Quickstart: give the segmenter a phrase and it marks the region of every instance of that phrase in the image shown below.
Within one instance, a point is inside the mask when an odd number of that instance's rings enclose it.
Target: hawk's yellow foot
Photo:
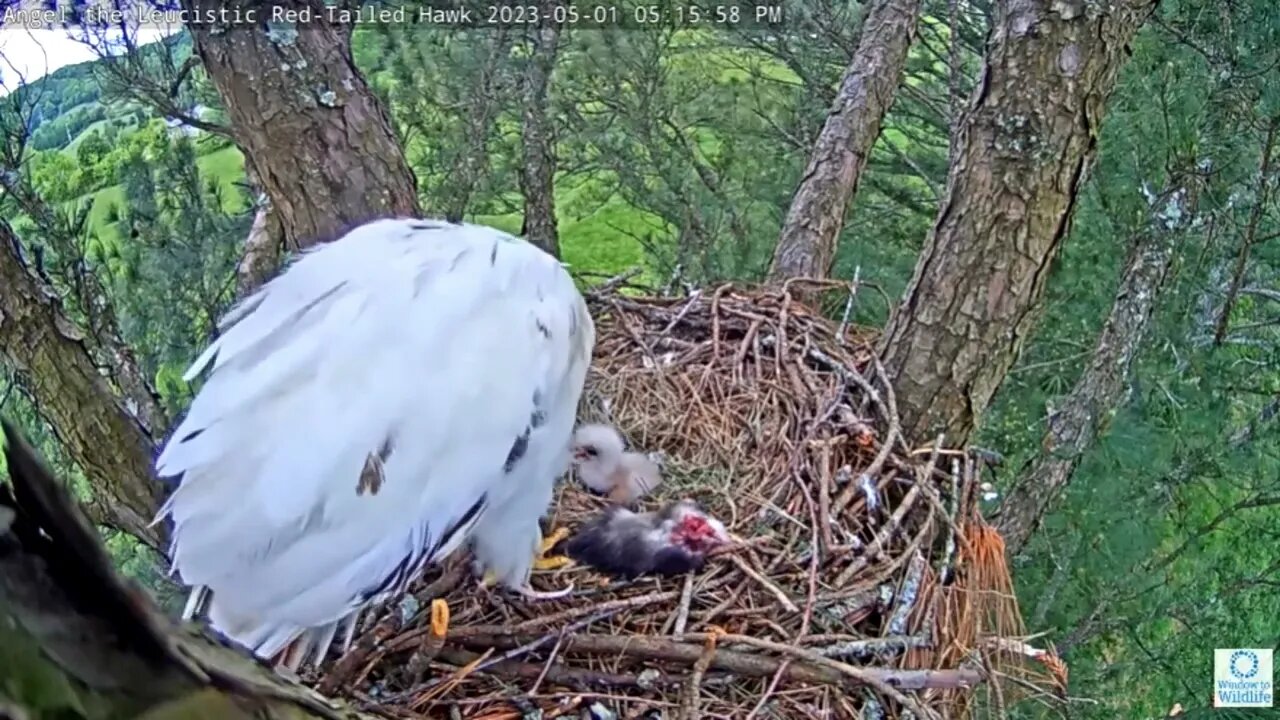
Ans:
[[[568,537],[570,533],[567,529],[562,527],[557,529],[550,535],[542,540],[539,550],[533,564],[533,569],[544,570],[557,569],[571,565],[573,560],[564,556],[557,556],[547,557],[546,554],[556,545]]]
[[[533,568],[543,570],[561,568],[572,564],[572,559],[563,556],[545,557],[546,552],[570,535],[568,529],[560,528],[541,541],[533,562]],[[551,591],[538,591],[530,588],[527,579],[523,587],[512,589],[519,594],[530,600],[550,600],[562,598],[573,592],[574,588],[573,584],[559,590]],[[496,573],[487,570],[480,582],[480,587],[485,589],[492,588],[497,582]]]

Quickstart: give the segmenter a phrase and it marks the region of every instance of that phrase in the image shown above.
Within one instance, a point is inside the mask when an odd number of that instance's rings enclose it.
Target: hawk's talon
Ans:
[[[574,586],[571,582],[569,585],[561,589],[552,591],[538,591],[527,585],[515,591],[519,594],[529,600],[538,601],[555,600],[564,598],[574,591]]]

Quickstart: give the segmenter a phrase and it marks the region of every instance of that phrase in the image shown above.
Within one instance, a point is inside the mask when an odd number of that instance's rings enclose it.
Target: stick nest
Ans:
[[[746,543],[711,558],[702,572],[688,577],[611,582],[579,566],[535,574],[534,584],[551,590],[573,582],[578,591],[564,600],[530,603],[505,592],[478,590],[463,553],[428,574],[412,596],[369,615],[353,649],[315,681],[322,692],[345,695],[362,707],[391,717],[532,718],[851,718],[999,716],[1014,697],[1062,695],[1067,669],[1055,655],[1026,646],[999,535],[983,522],[976,505],[981,462],[964,450],[908,447],[899,427],[892,388],[870,345],[874,334],[832,323],[792,298],[789,289],[747,290],[724,286],[679,297],[639,297],[608,287],[588,294],[599,335],[581,417],[615,423],[635,449],[662,453],[665,483],[640,503],[648,510],[678,498],[694,498]],[[549,526],[572,528],[605,506],[573,480],[561,483]]]

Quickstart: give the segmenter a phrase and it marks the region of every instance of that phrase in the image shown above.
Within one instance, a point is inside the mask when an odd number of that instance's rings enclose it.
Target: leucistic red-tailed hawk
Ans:
[[[538,593],[528,585],[542,542],[539,520],[550,504],[554,482],[570,464],[570,437],[596,334],[584,300],[561,263],[532,244],[487,227],[428,220],[398,219],[369,222],[335,241],[304,252],[282,274],[236,306],[221,322],[218,336],[185,375],[188,382],[207,370],[206,380],[156,462],[160,476],[181,478],[157,519],[172,518],[172,568],[194,590],[185,616],[193,616],[208,594],[208,619],[215,629],[264,658],[282,657],[292,670],[308,657],[321,661],[339,629],[346,625],[346,646],[361,608],[401,593],[423,570],[469,542],[478,562],[504,585],[533,598],[559,597],[569,590]]]

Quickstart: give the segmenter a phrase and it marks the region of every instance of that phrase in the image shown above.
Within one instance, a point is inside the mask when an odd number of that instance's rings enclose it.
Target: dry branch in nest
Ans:
[[[426,577],[414,597],[367,620],[356,647],[318,681],[321,691],[347,693],[368,709],[393,717],[435,716],[477,718],[569,717],[686,718],[896,717],[909,710],[917,719],[973,715],[976,688],[984,688],[981,705],[996,713],[1015,698],[1061,692],[1066,670],[1052,654],[1030,655],[1018,638],[1024,634],[998,536],[983,522],[976,506],[978,462],[960,450],[908,447],[898,424],[892,387],[870,347],[871,333],[830,322],[792,299],[789,290],[749,291],[725,286],[679,298],[636,297],[611,287],[588,294],[599,333],[583,420],[607,420],[624,430],[634,447],[663,453],[666,479],[647,507],[688,496],[697,500],[746,542],[714,557],[697,576],[611,583],[579,567],[551,571],[550,587],[574,582],[577,592],[558,602],[530,604],[501,593],[477,591],[462,557]],[[604,506],[571,481],[561,486],[550,525],[572,528]],[[437,596],[449,602],[450,628],[439,622],[442,603],[420,612]]]

